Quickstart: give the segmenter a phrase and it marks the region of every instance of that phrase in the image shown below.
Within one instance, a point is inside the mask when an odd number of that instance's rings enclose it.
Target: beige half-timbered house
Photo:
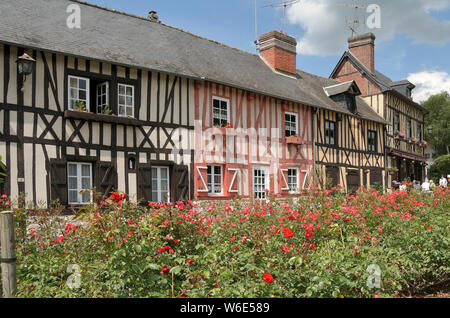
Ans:
[[[423,181],[425,177],[426,158],[425,153],[426,143],[424,139],[424,116],[429,112],[412,99],[412,90],[416,87],[407,80],[394,82],[386,76],[375,69],[375,36],[371,33],[354,37],[349,39],[349,51],[345,52],[332,73],[330,77],[341,82],[355,81],[361,89],[362,97],[375,111],[387,121],[386,142],[387,168],[391,168],[388,177],[388,186],[392,185],[392,180],[402,181],[406,179]]]

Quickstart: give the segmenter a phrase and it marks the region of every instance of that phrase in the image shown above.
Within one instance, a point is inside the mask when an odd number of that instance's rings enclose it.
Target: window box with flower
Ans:
[[[297,135],[293,135],[293,136],[286,137],[286,143],[289,144],[300,145],[304,145],[305,143],[305,142],[301,137]]]
[[[398,131],[394,134],[394,139],[397,140],[404,140],[406,138],[406,134],[404,132]]]

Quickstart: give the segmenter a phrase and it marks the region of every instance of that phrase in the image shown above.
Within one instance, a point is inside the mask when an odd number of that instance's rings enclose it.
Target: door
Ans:
[[[268,167],[256,166],[253,169],[253,195],[254,199],[259,200],[264,200],[268,197],[267,196],[266,190],[269,189],[269,171]]]
[[[356,193],[356,192],[360,187],[360,177],[359,170],[348,170],[347,175],[347,189],[349,193]]]
[[[326,169],[327,183],[328,181],[331,183],[326,185],[332,187],[337,187],[337,186],[339,182],[339,169],[340,168],[336,167],[327,166]]]

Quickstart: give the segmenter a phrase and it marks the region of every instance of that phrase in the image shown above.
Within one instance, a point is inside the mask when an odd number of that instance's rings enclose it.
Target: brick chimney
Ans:
[[[372,33],[369,33],[353,37],[348,39],[349,47],[350,52],[373,73],[375,72],[375,42],[376,36]]]
[[[271,31],[260,36],[259,41],[259,47],[260,55],[270,66],[279,71],[294,75],[296,74],[296,50],[297,42],[295,38],[291,37],[284,33],[277,31]]]

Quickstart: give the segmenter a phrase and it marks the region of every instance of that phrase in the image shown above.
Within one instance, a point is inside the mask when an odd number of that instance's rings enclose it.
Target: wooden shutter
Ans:
[[[117,173],[115,168],[113,164],[109,162],[99,162],[96,166],[95,180],[96,180],[95,184],[97,192],[103,193],[103,197],[108,197],[115,188],[116,190],[118,186],[117,183]]]
[[[171,181],[172,185],[172,190],[174,201],[181,201],[189,199],[189,171],[188,166],[180,165],[174,165],[173,169]]]
[[[150,164],[139,164],[137,175],[138,189],[138,200],[143,200],[148,202],[152,200],[152,168]]]
[[[67,160],[50,160],[50,179],[51,197],[51,201],[59,200],[60,204],[68,204],[68,196],[67,173]]]

